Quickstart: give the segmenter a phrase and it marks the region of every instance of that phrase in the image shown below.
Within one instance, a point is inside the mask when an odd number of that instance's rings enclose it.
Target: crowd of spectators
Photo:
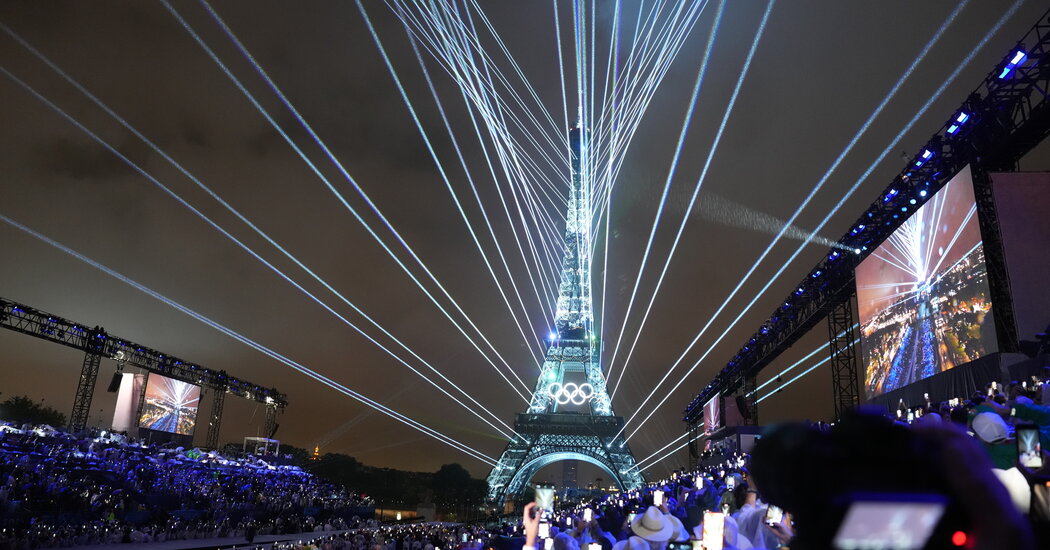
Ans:
[[[45,426],[20,426],[0,423],[0,550],[62,547],[92,544],[198,539],[346,529],[354,511],[371,505],[370,501],[273,457],[186,449],[170,444],[146,444],[117,434],[95,431],[77,436]]]
[[[750,453],[703,454],[704,468],[679,471],[639,489],[576,502],[563,501],[545,512],[528,503],[520,521],[465,525],[447,524],[379,525],[374,522],[345,522],[334,512],[368,502],[292,466],[282,466],[257,456],[229,456],[168,446],[146,445],[116,437],[77,437],[44,428],[0,428],[0,501],[4,530],[0,535],[0,550],[234,536],[252,540],[257,534],[318,533],[311,538],[275,544],[277,550],[611,550],[684,550],[701,547],[714,531],[723,549],[833,548],[844,544],[836,539],[850,521],[858,530],[850,544],[879,548],[874,538],[889,537],[888,548],[918,536],[919,548],[1035,548],[1036,540],[1050,540],[1050,455],[1043,451],[1043,467],[1020,463],[1014,438],[1015,424],[1030,422],[1043,449],[1050,448],[1050,385],[1033,380],[991,386],[973,396],[904,407],[889,414],[859,410],[835,424],[801,423],[771,426]],[[851,508],[870,502],[889,503],[892,514],[882,519],[853,517]],[[915,527],[932,503],[940,507],[925,529]],[[720,529],[708,529],[716,519]]]

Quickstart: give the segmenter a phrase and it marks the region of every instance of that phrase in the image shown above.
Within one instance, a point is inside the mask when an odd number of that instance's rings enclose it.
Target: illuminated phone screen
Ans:
[[[717,512],[705,512],[703,521],[702,542],[705,550],[722,550],[723,546],[724,528],[725,518],[724,514]]]
[[[919,550],[924,548],[944,512],[945,505],[943,501],[926,502],[904,501],[856,501],[850,507],[833,541],[835,548],[843,550],[861,548],[882,549]]]

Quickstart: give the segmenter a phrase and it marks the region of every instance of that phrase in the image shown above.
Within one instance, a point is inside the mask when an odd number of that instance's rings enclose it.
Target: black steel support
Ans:
[[[1015,321],[1009,275],[1004,252],[997,213],[995,208],[992,187],[989,172],[979,166],[972,166],[972,173],[977,211],[988,275],[989,288],[994,309],[994,323],[1000,351],[1007,352],[1017,352],[1019,348],[1019,340]]]
[[[856,349],[856,335],[854,311],[855,294],[831,308],[827,316],[828,324],[830,360],[833,390],[834,418],[839,419],[847,411],[856,407],[859,403],[858,360]]]
[[[267,404],[266,407],[266,415],[263,435],[268,438],[272,438],[276,432],[277,426],[276,418],[277,416],[277,405]]]
[[[23,304],[0,298],[0,327],[63,345],[102,357],[114,358],[130,366],[212,389],[224,388],[226,392],[248,399],[282,408],[287,405],[286,397],[275,389],[258,386],[242,379],[229,376],[222,370],[213,370],[157,351],[136,343],[108,334],[102,328],[89,329],[84,325],[44,312]],[[74,418],[79,414],[75,407]],[[90,382],[93,389],[94,378]]]
[[[757,386],[757,376],[750,376],[745,379],[743,389],[743,404],[746,409],[740,411],[744,418],[744,424],[758,426],[758,407],[756,390]]]
[[[206,448],[214,449],[218,448],[218,439],[226,392],[221,389],[215,389],[210,419],[205,444]]]
[[[697,440],[702,432],[697,423],[689,423],[687,432],[688,450],[688,459],[686,463],[690,468],[694,468],[699,464],[700,456]]]
[[[139,390],[137,411],[135,419],[135,422],[138,423],[142,417],[142,413],[144,405],[146,390],[149,377],[149,372],[142,372],[143,376]]]
[[[982,172],[1012,169],[1017,161],[1050,135],[1050,20],[1045,12],[1030,30],[954,112],[946,113],[948,120],[924,145],[825,256],[803,279],[706,387],[702,388],[686,408],[684,421],[693,422],[702,415],[704,405],[715,395],[728,395],[740,388],[748,377],[756,375],[818,323],[854,290],[854,271],[857,265],[909,218],[901,212],[912,212],[936,195],[937,191],[968,166],[972,166],[977,180]],[[1002,257],[989,256],[986,248],[995,311],[997,329],[1002,325],[1001,342],[1007,350],[1017,339],[1010,313],[1011,300]],[[990,191],[978,181],[975,189],[983,238],[995,240],[994,208],[990,208]]]
[[[88,350],[85,354],[69,423],[69,432],[77,433],[85,429],[87,424],[101,360],[101,356]]]

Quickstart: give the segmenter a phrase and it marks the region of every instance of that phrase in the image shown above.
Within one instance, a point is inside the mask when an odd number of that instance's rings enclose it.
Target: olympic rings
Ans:
[[[549,396],[555,399],[558,404],[564,405],[569,404],[578,405],[582,405],[593,398],[594,394],[594,388],[588,383],[583,383],[581,386],[571,382],[566,384],[554,383],[548,387],[548,392]]]

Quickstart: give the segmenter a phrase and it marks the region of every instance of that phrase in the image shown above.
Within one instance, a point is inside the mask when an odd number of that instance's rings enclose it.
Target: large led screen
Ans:
[[[139,426],[148,429],[186,435],[192,435],[195,425],[201,389],[199,386],[151,373],[148,377]]]
[[[977,216],[971,173],[968,166],[911,215],[892,235],[857,267],[856,276],[866,393],[868,398],[899,388],[997,351],[986,265]]]

